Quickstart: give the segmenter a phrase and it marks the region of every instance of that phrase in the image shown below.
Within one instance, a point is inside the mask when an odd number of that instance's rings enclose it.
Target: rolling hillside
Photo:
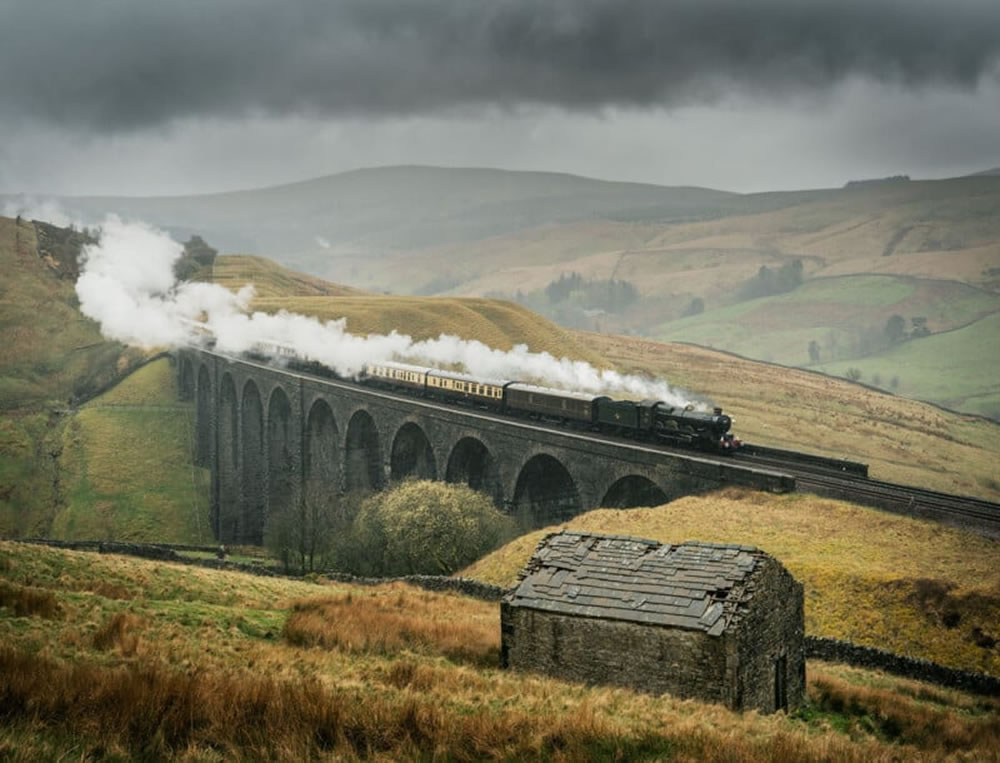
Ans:
[[[817,341],[819,360],[849,359],[881,348],[887,322],[894,314],[903,319],[902,332],[912,332],[912,318],[923,318],[928,331],[936,334],[968,325],[1000,311],[1000,294],[979,289],[959,282],[878,275],[857,275],[811,279],[786,294],[748,300],[664,324],[652,333],[666,341],[683,341],[747,355],[770,362],[803,366],[810,363],[809,341]]]
[[[813,278],[787,294],[749,300],[663,324],[654,332],[661,340],[689,342],[789,366],[800,366],[837,376],[847,376],[906,397],[923,400],[965,412],[1000,418],[1000,383],[996,374],[1000,347],[997,319],[1000,315],[1000,294],[957,282],[882,275]],[[890,320],[896,320],[896,334],[890,334]]]
[[[579,332],[576,336],[622,371],[643,370],[712,399],[734,417],[733,431],[748,442],[867,462],[874,478],[1000,501],[1000,481],[996,467],[1000,460],[1000,424],[977,417],[955,413],[815,372],[770,365],[695,346],[662,343],[636,338]]]
[[[845,375],[855,368],[860,374],[859,380],[869,384],[887,385],[894,379],[898,380],[898,392],[912,398],[937,402],[951,409],[979,414],[1000,421],[1000,379],[997,374],[997,360],[1000,356],[1000,313],[993,313],[987,317],[954,330],[902,343],[875,355],[851,361],[820,365],[818,370],[834,375]]]
[[[903,759],[995,759],[1000,731],[997,700],[847,667],[809,661],[807,706],[794,714],[733,713],[720,706],[605,687],[591,687],[498,668],[500,632],[497,603],[394,585],[367,587],[269,578],[0,541],[0,696],[5,697],[0,752],[17,760],[99,759],[256,760],[696,760],[897,761]]]
[[[754,545],[777,557],[806,588],[806,633],[898,651],[962,668],[1000,675],[1000,650],[996,642],[1000,632],[1000,571],[995,564],[995,541],[933,523],[806,495],[770,496],[736,487],[704,496],[689,496],[659,507],[628,509],[600,509],[583,514],[559,526],[581,531],[627,535],[674,543],[690,540]],[[462,571],[461,575],[506,587],[514,584],[542,536],[559,528],[554,526],[523,535]],[[946,611],[958,616],[949,628],[944,621]],[[978,639],[986,631],[992,639]]]
[[[379,291],[476,294],[505,290],[516,283],[524,290],[544,284],[561,270],[637,280],[643,294],[698,295],[710,300],[765,266],[801,257],[808,276],[879,272],[980,283],[995,280],[1000,236],[1000,177],[987,174],[949,180],[859,184],[838,189],[741,195],[714,190],[606,182],[562,174],[423,167],[389,167],[356,171],[270,188],[202,196],[149,198],[59,198],[66,209],[95,220],[110,211],[165,227],[181,240],[194,231],[225,251],[251,251],[338,282]],[[0,195],[0,200],[16,207],[23,199]]]
[[[165,358],[138,368],[150,356],[101,339],[95,324],[78,313],[73,288],[81,239],[75,232],[0,217],[0,259],[10,277],[0,295],[0,318],[8,341],[0,352],[0,537],[50,535],[66,538],[97,538],[201,543],[208,540],[208,476],[190,464],[193,410],[190,403],[179,403],[174,374]],[[265,310],[294,310],[328,318],[347,317],[349,329],[363,333],[388,331],[403,326],[419,338],[449,333],[504,348],[526,341],[533,349],[605,364],[602,358],[560,328],[515,305],[483,299],[448,299],[426,300],[374,296],[290,271],[260,257],[224,256],[216,259],[211,279],[235,290],[250,282],[259,296],[254,307]]]
[[[202,196],[145,198],[82,197],[58,199],[67,210],[98,219],[108,212],[153,223],[168,230],[182,240],[194,231],[225,251],[248,251],[271,256],[315,274],[326,275],[325,261],[332,257],[361,253],[372,255],[458,241],[471,241],[542,225],[592,219],[651,217],[655,219],[687,219],[725,212],[734,194],[698,188],[671,188],[631,183],[616,183],[554,173],[424,167],[386,167],[359,170],[276,187]],[[0,196],[0,202],[18,203],[17,197]]]
[[[875,477],[999,500],[1000,492],[995,466],[1000,457],[998,426],[945,412],[832,378],[755,363],[688,346],[567,331],[514,304],[479,298],[408,298],[365,295],[286,270],[258,257],[219,257],[214,278],[235,289],[252,280],[258,289],[257,309],[294,310],[328,318],[345,317],[349,331],[384,332],[400,326],[418,338],[450,333],[503,349],[524,341],[534,350],[658,376],[717,401],[736,417],[736,430],[745,440],[871,462]],[[75,376],[62,374],[84,352],[62,343],[48,349],[33,338],[2,369],[32,393],[0,419],[0,535],[58,534],[69,538],[90,535],[199,541],[206,531],[197,520],[206,501],[204,476],[189,466],[184,438],[191,411],[176,400],[173,375],[161,360],[86,405],[64,411]],[[60,325],[90,326],[86,339],[107,358],[86,365],[103,387],[124,376],[143,356],[98,340],[95,328],[76,314],[69,283],[32,248],[22,245],[16,259],[8,242],[3,248],[21,288],[4,293],[4,304],[13,336],[33,337],[50,313],[26,309],[19,297],[53,290],[64,295],[65,316],[53,309]],[[31,353],[50,353],[53,365],[42,368]],[[156,517],[167,514],[178,521],[166,524]],[[34,228],[22,222],[24,241]],[[55,322],[45,331],[58,335]],[[14,221],[0,221],[10,231]],[[73,339],[68,331],[58,341]]]

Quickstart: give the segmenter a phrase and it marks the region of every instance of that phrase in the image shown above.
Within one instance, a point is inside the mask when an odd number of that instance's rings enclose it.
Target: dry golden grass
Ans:
[[[358,594],[351,592],[336,597],[302,600],[294,603],[283,632],[285,639],[295,646],[317,646],[351,652],[394,654],[407,650],[441,654],[455,661],[494,667],[499,661],[499,636],[496,605],[467,600],[457,596],[418,591],[406,586],[394,584]]]
[[[223,255],[216,258],[209,280],[236,291],[248,284],[254,284],[255,293],[258,298],[300,296],[342,296],[365,293],[360,290],[336,284],[287,269],[264,257],[245,255]]]
[[[776,556],[806,588],[806,633],[848,640],[930,659],[952,666],[1000,675],[1000,651],[979,634],[1000,640],[1000,570],[996,562],[996,542],[962,531],[846,503],[801,495],[775,496],[734,487],[707,496],[683,498],[661,507],[623,510],[599,509],[577,517],[563,525],[578,530],[624,534],[670,542],[689,540],[753,544]],[[512,585],[543,534],[554,528],[548,528],[520,537],[459,574],[504,586]]]
[[[994,700],[983,699],[975,703],[955,699],[946,693],[916,682],[898,683],[892,688],[861,686],[819,669],[809,680],[808,690],[814,711],[828,711],[846,718],[847,732],[856,738],[873,733],[898,743],[913,745],[922,750],[948,754],[971,749],[1000,750],[1000,705]],[[961,709],[962,715],[955,714],[954,709]]]
[[[576,339],[566,330],[518,305],[509,302],[480,298],[443,298],[372,296],[334,298],[316,297],[267,298],[255,300],[252,307],[266,312],[286,311],[315,316],[322,320],[346,319],[346,330],[359,335],[386,334],[398,330],[418,340],[436,338],[442,334],[452,335],[467,340],[477,340],[492,348],[505,351],[523,343],[533,352],[548,352],[558,358],[564,356],[602,366],[607,365],[601,356]]]
[[[648,724],[623,723],[599,701],[620,698],[598,696],[597,702],[583,701],[554,713],[536,714],[513,707],[493,709],[487,705],[462,713],[415,691],[386,692],[327,687],[312,677],[293,682],[245,673],[179,672],[141,663],[117,669],[84,663],[67,665],[3,645],[0,649],[0,695],[6,700],[0,711],[5,726],[24,725],[78,737],[77,742],[116,755],[180,758],[213,756],[288,760],[349,758],[481,760],[485,759],[610,760],[669,757],[684,760],[861,760],[887,761],[917,754],[920,748],[878,744],[871,736],[854,741],[836,733],[817,734],[780,720],[759,720],[752,714],[726,728],[715,728],[700,717],[695,704],[650,719]],[[966,750],[989,755],[997,723],[950,720],[949,736],[930,739],[930,752],[966,739]],[[901,712],[888,717],[906,733],[912,728]],[[827,693],[823,699],[836,704],[837,698]]]
[[[15,617],[26,617],[35,615],[45,618],[53,618],[59,614],[60,608],[55,595],[49,591],[28,586],[9,583],[0,579],[0,608],[9,608]]]
[[[117,650],[122,656],[131,656],[136,654],[140,644],[140,631],[143,625],[143,619],[128,612],[120,611],[111,615],[105,624],[92,634],[92,643],[94,648],[101,651]]]
[[[714,399],[734,418],[734,429],[745,441],[867,462],[873,478],[1000,501],[1000,479],[996,468],[1000,461],[1000,425],[979,418],[949,412],[822,375],[751,361],[693,346],[660,343],[641,339],[579,332],[574,335],[622,371],[644,371]]]
[[[989,729],[995,726],[997,705],[953,692],[836,666],[809,665],[811,681],[823,687],[803,713],[791,717],[733,713],[721,707],[603,687],[589,687],[508,671],[448,654],[452,631],[439,625],[470,626],[482,644],[498,642],[497,606],[395,586],[368,589],[272,579],[186,568],[178,565],[71,552],[0,542],[2,579],[50,590],[65,609],[64,617],[49,621],[0,615],[0,756],[17,760],[70,758],[269,759],[512,759],[840,760],[938,759],[946,754],[939,740],[919,736],[906,719],[929,703],[946,715],[933,722],[956,724],[947,733],[957,759],[988,760],[999,756]],[[340,601],[328,613],[343,617],[346,609],[368,610],[358,619],[383,632],[399,627],[398,646],[378,653],[337,641],[323,648],[297,648],[279,636],[296,603]],[[895,738],[869,718],[870,707],[899,720]],[[127,602],[96,593],[98,581],[137,594]],[[878,688],[900,695],[879,705],[855,689]],[[393,624],[398,603],[409,615]],[[843,712],[825,707],[840,700]]]

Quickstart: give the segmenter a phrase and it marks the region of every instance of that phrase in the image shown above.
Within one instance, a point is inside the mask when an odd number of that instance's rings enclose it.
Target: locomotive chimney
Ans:
[[[722,415],[722,408],[720,407],[715,407],[714,410],[714,415],[718,416]]]

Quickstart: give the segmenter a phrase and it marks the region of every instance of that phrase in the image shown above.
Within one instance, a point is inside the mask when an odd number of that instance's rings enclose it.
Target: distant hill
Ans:
[[[314,265],[328,255],[433,246],[456,241],[468,241],[544,225],[595,219],[653,219],[671,221],[723,214],[736,194],[699,188],[673,188],[634,183],[611,182],[555,173],[406,166],[364,169],[269,188],[196,196],[134,198],[120,197],[65,197],[57,200],[69,210],[93,219],[110,212],[149,221],[183,238],[195,231],[215,246],[229,252],[241,251],[278,256],[281,261]],[[0,197],[0,201],[17,203],[17,197]]]
[[[971,174],[970,177],[985,176],[1000,176],[1000,166],[995,168]]]
[[[864,182],[837,189],[741,194],[701,188],[612,182],[554,173],[407,166],[363,169],[275,187],[209,195],[140,198],[78,197],[57,200],[68,210],[91,222],[111,212],[162,226],[181,241],[196,232],[222,252],[262,254],[296,270],[367,290],[409,294],[508,295],[541,288],[564,272],[634,281],[641,292],[672,301],[635,320],[616,323],[615,329],[639,330],[679,314],[684,302],[698,296],[707,300],[736,286],[763,265],[779,265],[791,257],[804,258],[807,275],[883,272],[984,282],[1000,257],[1000,176],[988,173],[942,181]],[[0,195],[0,204],[13,209],[24,200]]]
[[[202,196],[155,198],[74,198],[62,202],[94,219],[109,211],[159,224],[181,240],[196,232],[222,251],[262,254],[286,267],[375,295],[506,298],[567,328],[698,341],[757,358],[804,365],[810,340],[825,343],[828,328],[840,347],[856,345],[857,353],[822,356],[822,363],[851,362],[872,354],[862,338],[883,331],[886,319],[904,307],[903,318],[926,317],[931,332],[947,331],[992,311],[992,306],[969,308],[1000,293],[1000,176],[993,171],[944,180],[889,180],[853,183],[843,188],[753,194],[603,181],[556,173],[424,167],[389,167],[349,172],[276,187]],[[868,303],[864,275],[952,283],[952,287],[933,287],[925,304]],[[729,319],[748,310],[747,299],[782,292],[748,287],[788,268],[796,268],[802,288],[755,312],[749,321]],[[827,302],[825,318],[807,302],[818,279],[834,279],[843,292]],[[992,391],[983,399],[963,383],[961,394],[928,399],[962,401],[964,411],[994,410]],[[366,319],[384,326],[394,314],[358,307]],[[575,286],[560,293],[546,291],[571,273]],[[269,294],[260,287],[259,298],[281,298],[283,290]],[[290,283],[301,276],[274,276],[278,282]]]

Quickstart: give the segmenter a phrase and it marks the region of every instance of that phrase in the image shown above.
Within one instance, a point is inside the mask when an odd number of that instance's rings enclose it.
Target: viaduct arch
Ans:
[[[195,401],[196,418],[194,460],[212,472],[212,524],[219,540],[226,543],[262,543],[272,522],[286,512],[304,512],[311,503],[329,500],[345,492],[378,490],[396,480],[414,476],[466,484],[491,496],[495,503],[529,526],[548,525],[601,505],[622,508],[660,504],[679,496],[737,484],[778,492],[795,489],[790,477],[695,454],[683,455],[632,442],[590,437],[586,433],[541,427],[532,422],[401,396],[190,348],[175,352],[181,394]]]

